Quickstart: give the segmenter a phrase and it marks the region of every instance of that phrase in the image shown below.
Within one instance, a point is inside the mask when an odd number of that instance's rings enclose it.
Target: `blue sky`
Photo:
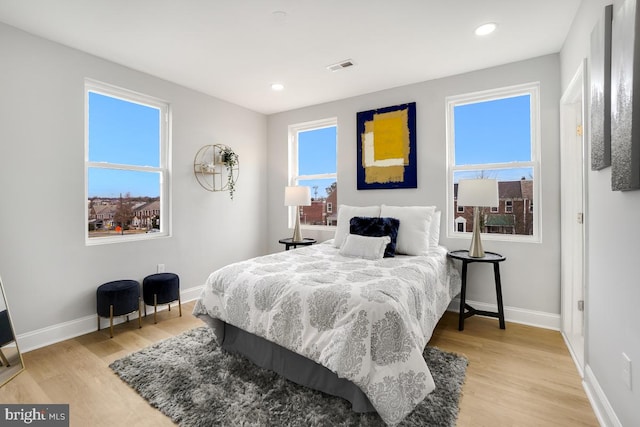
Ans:
[[[156,167],[160,165],[159,151],[160,113],[159,109],[114,98],[89,91],[89,162],[104,162]],[[141,196],[158,197],[160,189],[160,174],[153,172],[143,172],[93,168],[89,168],[89,197],[117,197],[128,193],[132,196]]]
[[[336,126],[318,129],[310,131],[299,132],[298,137],[299,175],[321,174],[330,173],[336,173],[337,162],[336,155]],[[326,190],[336,179],[324,179],[322,180],[302,180],[298,184],[311,187],[311,197],[327,197]],[[317,186],[317,196],[316,191],[313,186]]]
[[[513,97],[458,106],[454,107],[455,162],[456,166],[486,163],[500,163],[531,160],[530,95]],[[532,178],[533,170],[529,168],[510,168],[498,171],[494,170],[485,173],[486,177],[502,180],[517,180],[523,178]],[[455,183],[461,178],[478,178],[478,171],[458,172],[453,175]]]
[[[455,108],[455,165],[465,165],[483,163],[497,163],[515,161],[531,161],[530,136],[530,99],[529,95],[515,97],[457,106]]]
[[[454,110],[456,147],[455,152],[456,165],[518,161],[527,161],[531,159],[529,114],[530,102],[529,94],[485,102],[456,106]],[[96,162],[125,163],[140,166],[160,166],[159,151],[160,111],[159,109],[89,92],[89,161]],[[116,197],[122,195],[158,197],[160,190],[160,173],[89,168],[89,196]],[[299,175],[336,173],[336,126],[299,133]],[[503,180],[513,180],[532,177],[533,169],[512,168],[488,172],[488,177]],[[300,185],[310,186],[312,197],[323,197],[334,179],[300,181]],[[478,171],[455,172],[454,179],[478,177]]]

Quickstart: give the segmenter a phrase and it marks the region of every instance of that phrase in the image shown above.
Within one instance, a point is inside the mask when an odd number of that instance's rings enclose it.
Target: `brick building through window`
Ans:
[[[497,209],[491,208],[481,208],[481,232],[488,233],[527,235],[533,235],[533,181],[524,179],[516,181],[504,181],[498,182],[499,200],[499,205]],[[457,206],[457,191],[458,185],[454,183],[454,230],[458,232],[472,232],[471,227],[473,223],[473,209],[466,209],[462,206]]]

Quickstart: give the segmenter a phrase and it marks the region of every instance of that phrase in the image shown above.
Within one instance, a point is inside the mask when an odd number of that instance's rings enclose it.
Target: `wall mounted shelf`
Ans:
[[[232,199],[239,173],[239,157],[229,146],[221,144],[214,144],[212,145],[206,145],[199,149],[194,159],[194,174],[198,182],[205,190],[213,192],[222,191],[229,191]]]

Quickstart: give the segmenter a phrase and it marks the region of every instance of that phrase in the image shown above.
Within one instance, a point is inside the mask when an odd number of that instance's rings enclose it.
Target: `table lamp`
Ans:
[[[285,186],[284,206],[295,206],[295,225],[292,240],[294,242],[299,242],[303,241],[300,230],[300,217],[299,206],[307,206],[311,205],[310,187],[306,186]]]
[[[471,243],[469,251],[469,256],[476,258],[481,258],[485,255],[481,242],[480,219],[480,207],[497,207],[499,202],[498,187],[497,179],[462,179],[458,181],[457,202],[458,206],[466,206],[474,208],[473,221],[473,231]]]

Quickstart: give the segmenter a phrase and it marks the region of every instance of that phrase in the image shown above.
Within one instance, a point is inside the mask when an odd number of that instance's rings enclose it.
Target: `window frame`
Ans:
[[[447,238],[460,239],[470,239],[470,234],[456,231],[454,201],[454,173],[460,171],[489,170],[499,170],[519,168],[531,168],[533,172],[533,203],[539,208],[533,211],[533,235],[517,235],[493,233],[482,233],[483,239],[487,240],[541,243],[542,218],[541,199],[542,190],[541,167],[541,144],[540,137],[541,133],[540,110],[540,82],[532,82],[522,84],[450,96],[446,97],[446,134],[447,156],[447,186],[446,219],[447,223],[446,232]],[[478,164],[455,166],[455,137],[454,108],[458,106],[521,96],[530,95],[530,110],[531,154],[530,161],[517,161],[502,163],[494,163]]]
[[[288,163],[288,186],[296,186],[300,180],[321,179],[335,179],[337,185],[338,179],[337,168],[338,139],[339,141],[338,130],[338,121],[337,117],[330,117],[328,118],[316,120],[293,124],[288,126],[288,150],[289,154]],[[299,175],[298,152],[298,134],[301,132],[327,128],[336,127],[336,172],[323,174]],[[301,229],[316,230],[335,230],[337,226],[301,224],[300,225]],[[294,207],[288,207],[288,228],[294,229],[295,215]]]
[[[505,213],[513,213],[513,200],[509,199],[510,200],[505,200]]]
[[[89,246],[145,240],[149,240],[171,236],[171,135],[171,108],[168,102],[158,98],[95,80],[86,77],[84,87],[84,130],[85,134],[84,159],[84,225],[85,245]],[[89,198],[89,168],[160,173],[160,232],[128,234],[117,236],[90,238],[88,228],[89,214],[87,205]],[[128,102],[160,109],[159,152],[159,163],[157,167],[89,161],[89,96],[91,92]]]

